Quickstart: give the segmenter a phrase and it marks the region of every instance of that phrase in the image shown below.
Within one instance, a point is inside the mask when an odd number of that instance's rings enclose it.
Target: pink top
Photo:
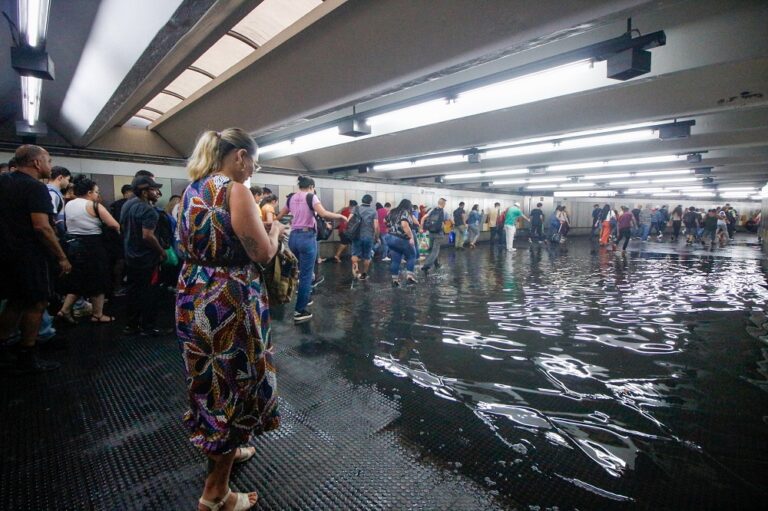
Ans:
[[[384,234],[388,232],[388,228],[386,224],[386,218],[389,211],[385,208],[381,208],[377,210],[377,212],[380,230],[381,233]]]
[[[308,228],[312,229],[316,228],[314,216],[314,211],[311,211],[308,206],[306,197],[308,192],[296,192],[291,197],[287,205],[293,217],[290,228],[295,229]],[[313,200],[313,206],[321,201],[319,199],[315,193]]]

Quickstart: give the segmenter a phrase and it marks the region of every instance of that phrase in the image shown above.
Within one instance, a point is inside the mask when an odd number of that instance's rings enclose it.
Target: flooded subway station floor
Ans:
[[[488,248],[443,253],[443,267],[413,287],[391,289],[386,266],[377,264],[369,281],[352,283],[348,263],[321,265],[327,281],[316,290],[313,321],[294,327],[288,308],[275,308],[274,330],[284,424],[279,432],[256,439],[258,460],[236,470],[232,481],[238,490],[258,489],[263,509],[753,509],[766,499],[768,388],[768,346],[755,335],[768,301],[764,259],[758,248],[744,243],[711,253],[663,244],[634,242],[625,257],[573,238],[565,248],[521,245],[514,254]],[[124,339],[109,330],[82,325],[70,331],[67,347],[46,355],[64,362],[63,370],[27,382],[3,377],[0,397],[5,413],[1,428],[4,456],[0,489],[11,509],[193,509],[204,474],[203,458],[186,442],[179,418],[185,407],[180,359],[174,339]]]

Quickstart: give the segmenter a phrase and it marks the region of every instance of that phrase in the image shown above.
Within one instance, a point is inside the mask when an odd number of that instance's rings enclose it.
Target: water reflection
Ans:
[[[351,326],[357,331],[370,331],[375,339],[372,362],[396,380],[408,381],[451,405],[471,411],[479,427],[491,432],[512,457],[493,450],[502,466],[491,480],[499,492],[518,492],[514,477],[530,477],[570,486],[613,502],[637,502],[638,475],[668,470],[673,460],[686,459],[696,480],[669,480],[670,487],[708,483],[720,477],[722,468],[710,460],[711,438],[694,433],[697,427],[684,419],[704,407],[712,392],[741,392],[743,366],[723,368],[726,374],[718,374],[720,359],[712,361],[702,348],[704,342],[691,326],[708,321],[732,321],[745,311],[766,306],[768,295],[759,260],[670,254],[619,255],[578,245],[566,249],[537,247],[512,253],[481,251],[450,254],[444,270],[428,277],[416,290],[394,290],[355,307]],[[762,415],[757,407],[753,419],[761,421]],[[717,401],[727,407],[727,397]]]

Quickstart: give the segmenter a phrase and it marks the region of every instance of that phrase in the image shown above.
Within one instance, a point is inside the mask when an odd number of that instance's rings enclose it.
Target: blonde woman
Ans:
[[[229,488],[229,476],[233,463],[247,461],[255,455],[255,448],[247,445],[252,433],[259,434],[276,429],[280,422],[277,404],[275,368],[272,362],[267,294],[254,263],[267,263],[276,253],[283,226],[273,221],[269,232],[265,228],[250,190],[243,184],[257,169],[257,146],[248,134],[236,127],[219,132],[207,131],[201,136],[188,163],[188,170],[192,181],[183,194],[178,231],[181,251],[184,257],[176,301],[177,333],[181,344],[187,377],[189,410],[183,417],[191,442],[208,457],[208,472],[198,510],[250,509],[258,499],[257,493],[233,493]]]

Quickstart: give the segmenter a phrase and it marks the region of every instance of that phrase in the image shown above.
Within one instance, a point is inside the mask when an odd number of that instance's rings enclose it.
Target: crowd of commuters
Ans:
[[[0,294],[0,346],[16,345],[13,351],[2,349],[0,363],[18,375],[57,369],[58,364],[38,358],[35,343],[51,327],[47,309],[52,298],[59,298],[58,318],[67,323],[77,322],[74,311],[78,303],[88,310],[93,328],[116,321],[104,311],[107,298],[126,294],[127,310],[124,333],[137,336],[156,336],[164,333],[156,328],[159,291],[169,286],[175,291],[175,327],[186,376],[188,409],[183,418],[191,443],[209,459],[199,509],[249,509],[258,501],[257,493],[233,493],[229,487],[231,467],[255,457],[255,449],[248,445],[251,435],[269,432],[280,425],[270,323],[270,304],[265,267],[286,245],[298,260],[298,281],[293,319],[297,324],[311,319],[312,289],[318,282],[318,242],[336,220],[341,237],[334,261],[351,245],[351,270],[354,281],[366,281],[375,252],[388,264],[392,287],[417,285],[416,267],[421,251],[423,275],[440,267],[440,249],[447,236],[453,235],[455,249],[475,248],[483,225],[489,225],[491,246],[504,245],[511,252],[521,222],[530,224],[529,236],[532,243],[564,243],[572,223],[565,205],[558,205],[548,218],[539,202],[526,215],[518,202],[503,210],[498,202],[485,214],[476,203],[467,212],[463,201],[450,213],[443,197],[432,207],[418,207],[405,198],[396,205],[376,203],[370,193],[350,202],[339,214],[326,210],[316,192],[313,178],[298,177],[298,192],[290,194],[278,211],[278,196],[268,189],[243,185],[258,169],[256,144],[246,132],[233,127],[220,132],[208,131],[201,136],[187,165],[190,183],[182,195],[173,195],[163,209],[158,207],[162,186],[149,171],[139,171],[108,208],[101,202],[99,184],[85,175],[74,176],[64,167],[53,167],[50,153],[36,145],[23,145],[16,150],[10,171],[0,174]],[[705,211],[680,205],[669,212],[667,207],[593,205],[591,238],[601,245],[626,250],[630,239],[662,241],[669,228],[673,243],[685,235],[687,244],[699,243],[724,246],[734,236],[738,215],[730,205]]]

